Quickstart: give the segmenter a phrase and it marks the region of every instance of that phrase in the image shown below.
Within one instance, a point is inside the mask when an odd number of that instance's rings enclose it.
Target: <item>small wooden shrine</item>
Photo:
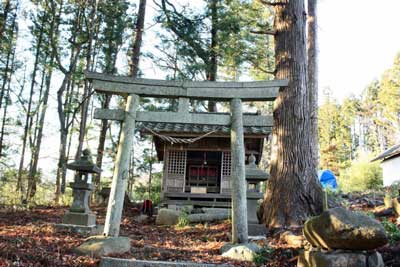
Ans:
[[[162,189],[162,201],[169,206],[193,205],[198,206],[223,207],[231,207],[231,153],[230,128],[225,126],[211,125],[196,123],[187,124],[177,123],[148,123],[144,122],[137,125],[142,133],[153,135],[153,139],[159,160],[164,162]],[[262,155],[264,140],[271,131],[271,126],[244,126],[244,141],[246,166],[249,166],[249,160],[252,154],[256,162],[253,163],[256,169]],[[264,175],[255,180],[251,178],[247,180],[248,194],[257,199],[262,198],[262,194],[256,191],[256,185],[261,180],[266,180],[268,174],[258,169]],[[252,114],[244,113],[248,117],[261,115],[256,113]],[[223,113],[213,113],[217,115],[228,115]],[[251,176],[254,171],[248,172]]]

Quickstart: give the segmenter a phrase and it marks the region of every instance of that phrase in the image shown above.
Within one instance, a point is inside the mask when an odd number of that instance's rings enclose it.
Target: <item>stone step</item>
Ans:
[[[232,265],[222,264],[212,264],[185,262],[178,262],[156,261],[136,260],[128,259],[124,259],[107,257],[103,257],[100,262],[100,267],[233,267]]]

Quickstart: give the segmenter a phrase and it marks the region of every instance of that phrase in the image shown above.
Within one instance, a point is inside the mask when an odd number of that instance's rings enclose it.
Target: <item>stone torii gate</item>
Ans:
[[[231,181],[232,191],[232,243],[247,243],[248,239],[246,196],[245,165],[245,155],[243,126],[251,126],[272,127],[273,121],[272,116],[247,116],[242,113],[242,101],[273,101],[277,97],[280,87],[287,86],[288,82],[284,80],[280,80],[249,82],[203,82],[171,81],[147,79],[136,79],[129,77],[115,76],[98,73],[86,72],[86,78],[92,82],[94,90],[99,93],[127,96],[125,110],[96,109],[94,117],[98,119],[117,120],[122,122],[122,127],[116,159],[108,205],[104,231],[104,236],[115,237],[119,236],[120,225],[127,180],[130,156],[136,122],[199,123],[209,125],[231,126],[231,131],[232,177]],[[171,98],[179,99],[178,112],[152,112],[138,111],[140,97]],[[189,113],[190,99],[221,101],[229,101],[231,114],[204,114]]]

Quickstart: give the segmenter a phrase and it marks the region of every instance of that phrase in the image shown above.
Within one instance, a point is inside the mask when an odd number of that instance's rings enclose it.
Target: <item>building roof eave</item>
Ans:
[[[383,161],[388,159],[391,158],[395,157],[400,156],[400,143],[398,144],[393,146],[386,150],[382,153],[370,161],[372,162],[376,161],[381,160]]]

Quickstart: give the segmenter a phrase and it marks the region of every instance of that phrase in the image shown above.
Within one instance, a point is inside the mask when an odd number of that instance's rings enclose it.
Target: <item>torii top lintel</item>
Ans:
[[[235,82],[183,81],[171,81],[150,79],[134,78],[126,76],[117,76],[100,73],[90,72],[85,72],[86,78],[92,81],[94,90],[101,93],[122,95],[133,94],[146,97],[171,98],[175,98],[184,97],[192,99],[199,99],[221,101],[228,101],[234,98],[238,98],[244,101],[272,101],[277,97],[280,87],[288,86],[288,80],[282,80],[261,81],[247,82]]]

